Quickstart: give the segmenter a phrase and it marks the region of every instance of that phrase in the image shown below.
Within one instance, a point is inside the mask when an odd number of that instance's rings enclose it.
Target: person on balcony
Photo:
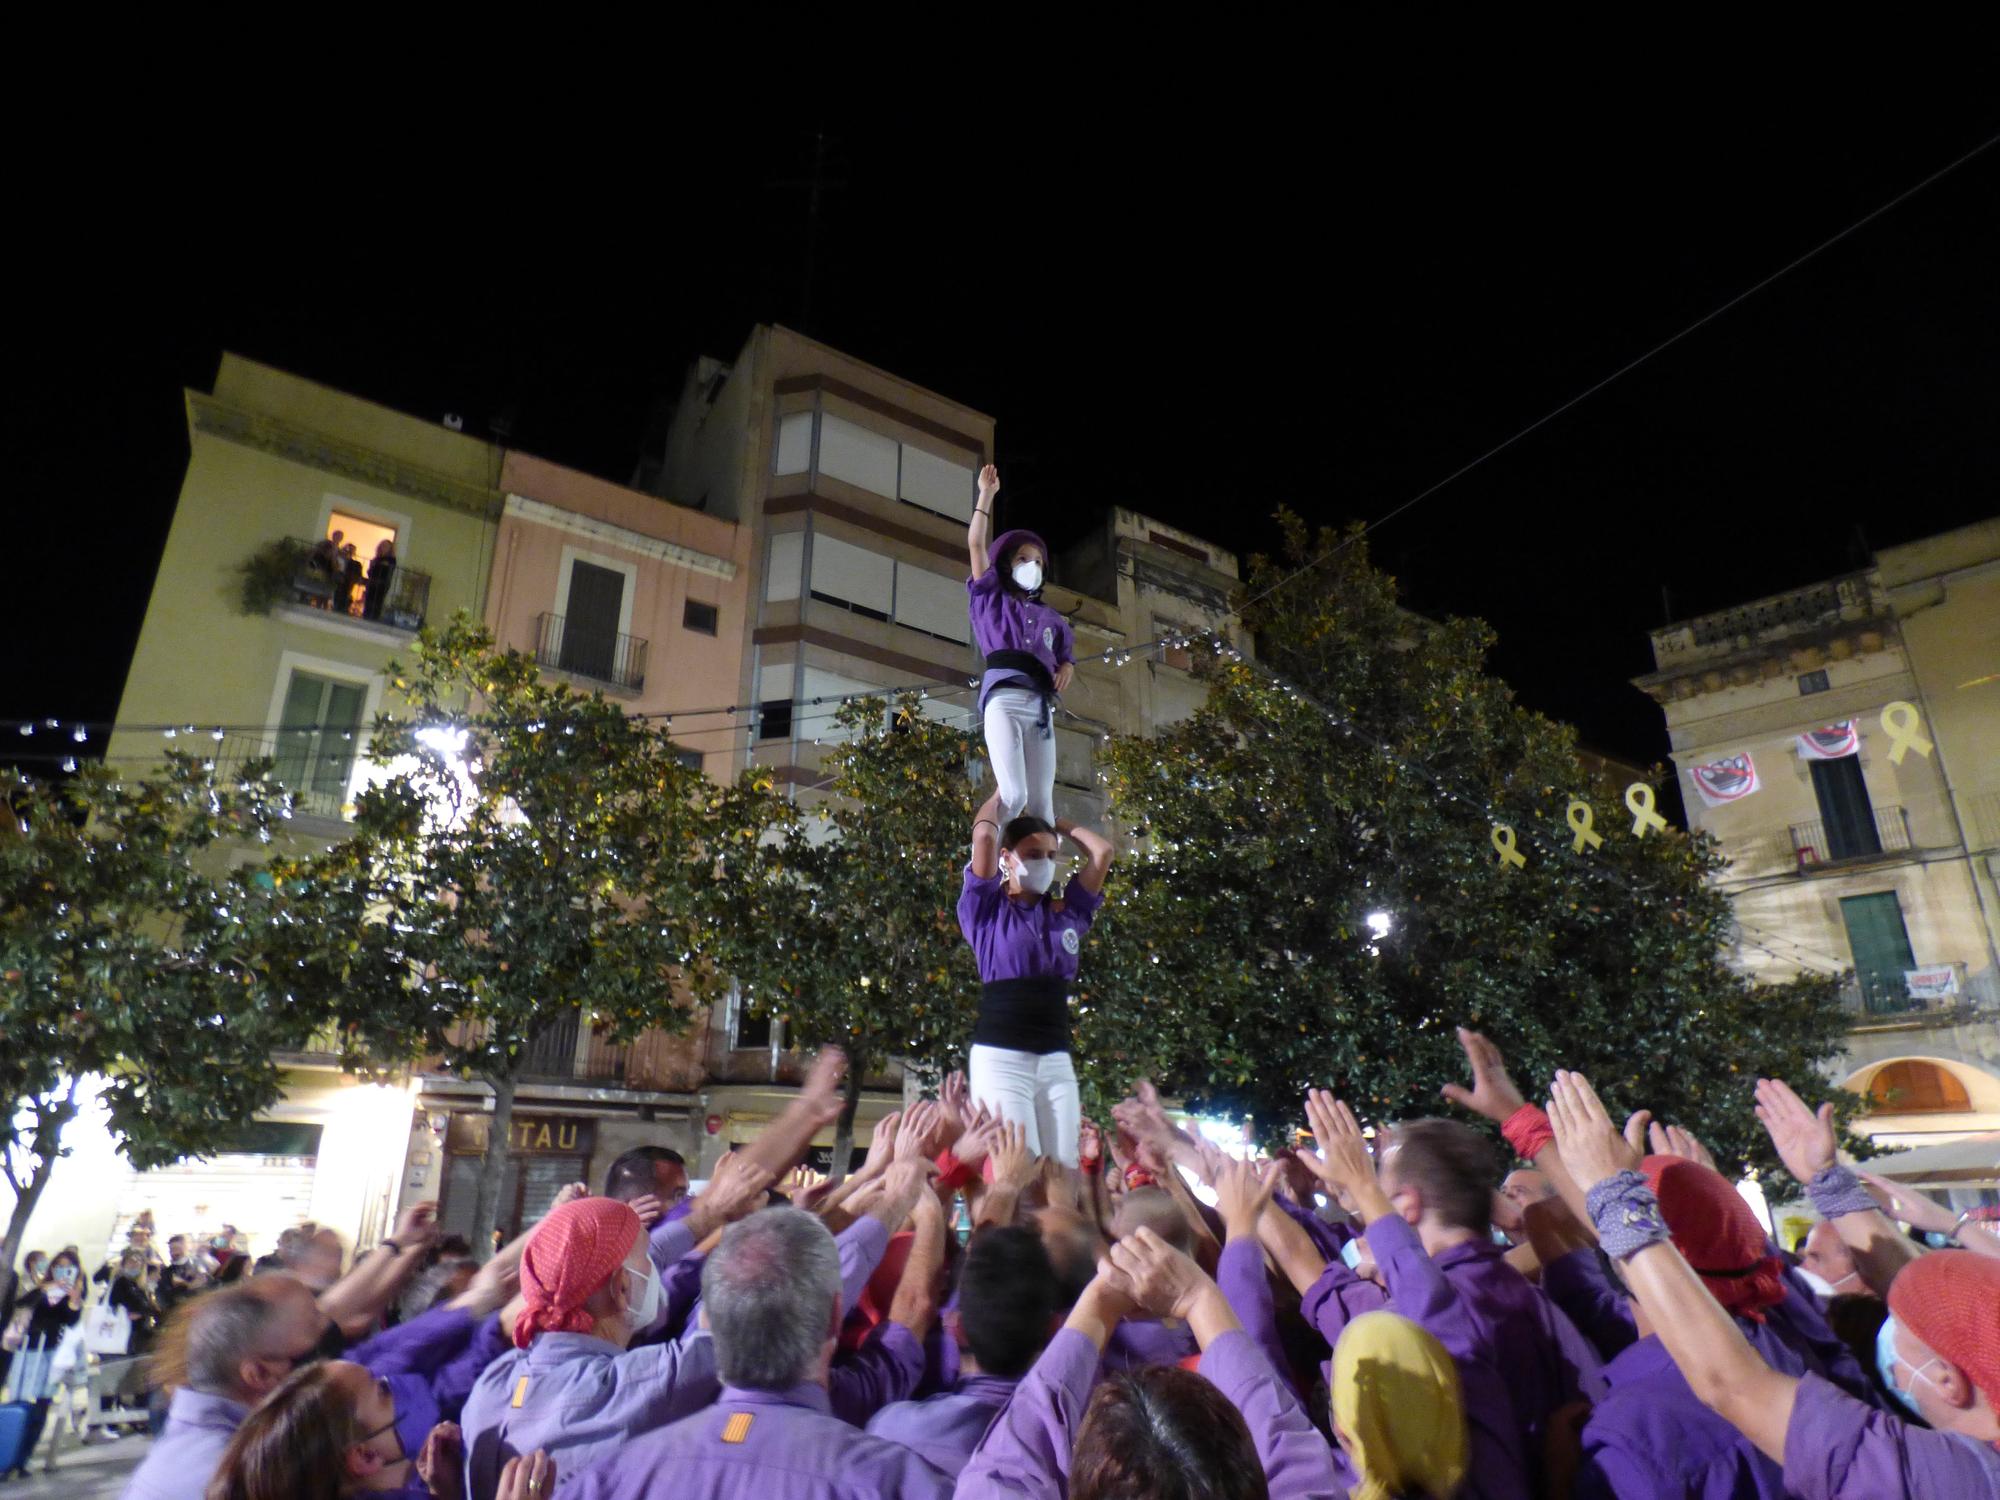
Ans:
[[[397,563],[393,539],[385,538],[377,544],[374,556],[368,567],[364,588],[364,618],[378,621],[390,589]]]

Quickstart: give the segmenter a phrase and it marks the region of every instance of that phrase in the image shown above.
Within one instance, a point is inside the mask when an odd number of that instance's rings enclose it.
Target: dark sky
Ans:
[[[626,480],[650,413],[695,354],[733,355],[754,321],[779,320],[995,415],[1010,515],[1065,536],[1094,508],[1126,503],[1245,551],[1270,544],[1280,502],[1319,520],[1378,516],[1998,131],[2000,108],[1933,100],[1923,112],[1863,93],[1662,101],[1605,89],[1585,104],[1543,84],[1390,98],[1325,113],[1276,87],[1268,104],[1106,110],[1101,128],[1027,105],[870,119],[801,103],[764,117],[741,95],[724,114],[595,122],[559,139],[294,141],[134,160],[94,207],[64,209],[16,282],[16,479],[8,626],[18,654],[0,687],[0,716],[111,717],[186,460],[180,386],[207,386],[226,347],[423,416],[509,417],[518,447]],[[1502,636],[1494,664],[1532,705],[1580,724],[1588,742],[1643,760],[1665,751],[1659,712],[1625,682],[1650,666],[1646,633],[1665,618],[1719,607],[1848,568],[1857,525],[1880,547],[2000,510],[2000,147],[1995,148],[1397,520],[1373,544],[1418,610],[1486,616]],[[807,190],[819,127],[827,154],[811,306],[804,303]]]

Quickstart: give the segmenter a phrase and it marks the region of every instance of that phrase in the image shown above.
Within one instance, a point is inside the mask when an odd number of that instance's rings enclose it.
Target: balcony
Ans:
[[[366,564],[356,574],[336,569],[314,542],[299,538],[284,538],[261,548],[240,566],[242,604],[247,613],[266,613],[278,606],[306,609],[403,632],[420,630],[426,618],[432,576],[399,563],[388,574],[382,586],[371,592],[366,583]]]
[[[1991,971],[1969,977],[1964,963],[1933,965],[1931,969],[1953,971],[1952,993],[1912,994],[1904,976],[1849,973],[1842,982],[1839,999],[1855,1030],[1956,1023],[1981,1012],[1989,1014],[2000,1009],[2000,979]]]
[[[254,734],[230,734],[214,745],[212,757],[218,781],[239,773],[248,762],[259,759],[274,760],[273,778],[292,794],[294,814],[340,821],[350,817],[349,790],[364,736],[357,728],[349,740],[298,732],[277,731],[273,741]]]
[[[622,693],[635,694],[643,689],[648,643],[645,638],[570,624],[563,616],[545,612],[538,616],[535,655],[538,665],[611,688]]]
[[[615,1087],[625,1083],[630,1048],[606,1043],[593,1029],[583,1025],[580,1011],[570,1010],[551,1019],[532,1037],[522,1059],[519,1076],[525,1080],[549,1082],[582,1082]]]
[[[1789,835],[1797,872],[1805,876],[1875,861],[1908,851],[1912,847],[1905,809],[1893,805],[1873,808],[1870,823],[1828,824],[1822,819],[1790,825]]]

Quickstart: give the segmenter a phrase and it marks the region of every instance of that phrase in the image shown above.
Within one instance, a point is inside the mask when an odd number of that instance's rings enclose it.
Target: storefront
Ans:
[[[509,1239],[543,1216],[564,1184],[587,1180],[599,1122],[585,1115],[517,1113],[511,1122],[494,1226]],[[444,1141],[444,1168],[439,1185],[441,1225],[446,1233],[471,1234],[481,1165],[487,1150],[492,1118],[486,1114],[461,1110],[449,1114]]]

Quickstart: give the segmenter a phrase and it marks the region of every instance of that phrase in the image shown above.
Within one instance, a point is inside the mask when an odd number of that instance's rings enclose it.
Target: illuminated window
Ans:
[[[337,555],[346,560],[336,581],[336,610],[356,616],[378,617],[387,579],[393,576],[394,566],[383,569],[383,584],[376,586],[372,610],[366,577],[385,541],[389,550],[381,554],[385,560],[394,560],[400,551],[397,528],[336,509],[329,514],[325,536]]]

